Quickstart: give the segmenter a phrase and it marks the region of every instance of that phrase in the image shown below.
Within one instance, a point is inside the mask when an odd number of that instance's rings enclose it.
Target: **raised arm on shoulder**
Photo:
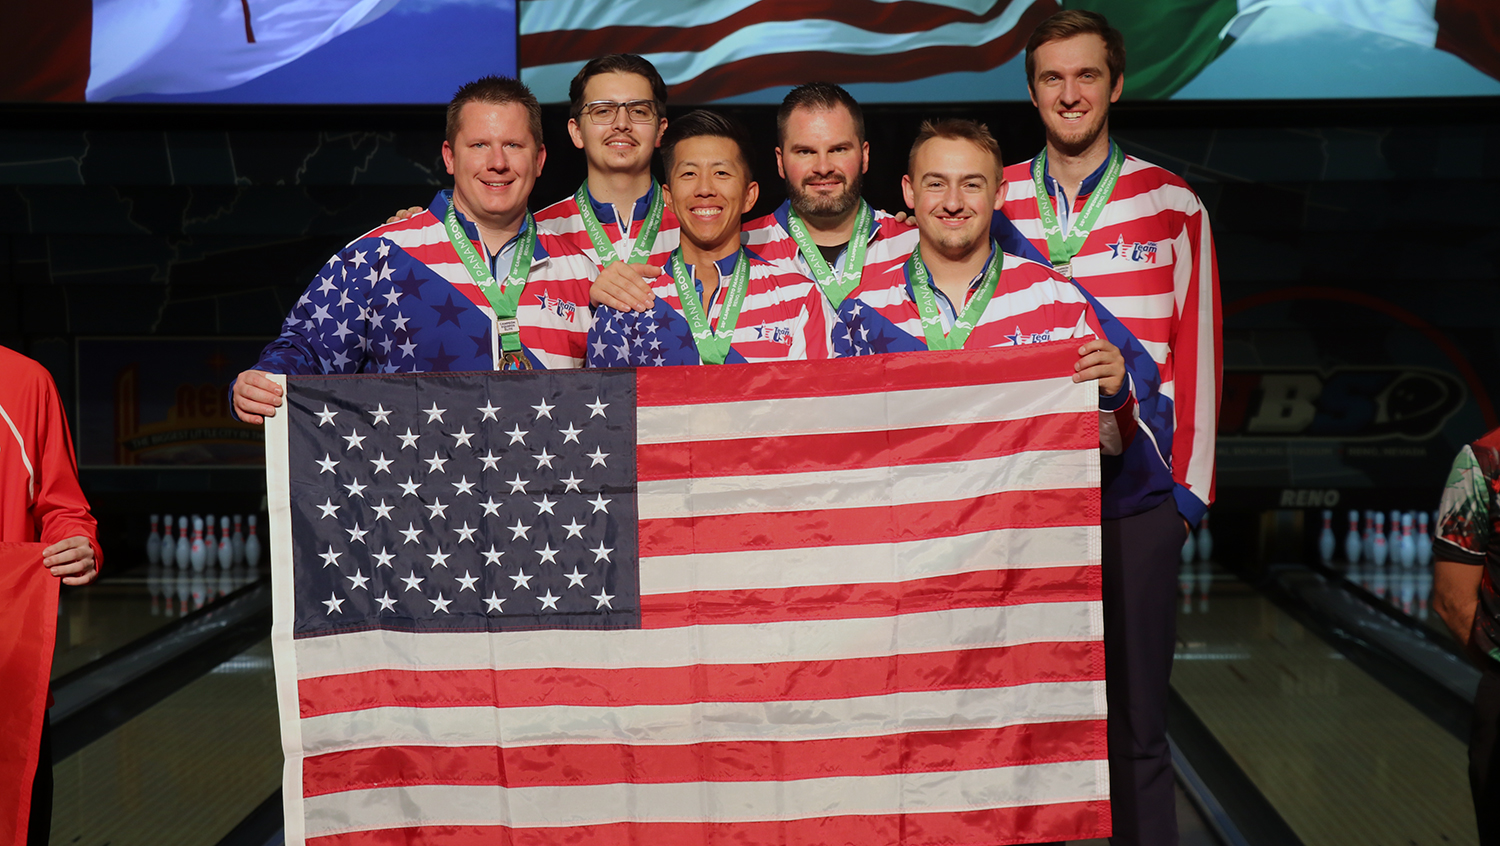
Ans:
[[[645,312],[652,307],[654,296],[649,280],[661,276],[662,269],[643,264],[628,264],[623,261],[615,261],[601,269],[590,290],[590,301],[596,305],[606,305],[619,311],[630,311]]]

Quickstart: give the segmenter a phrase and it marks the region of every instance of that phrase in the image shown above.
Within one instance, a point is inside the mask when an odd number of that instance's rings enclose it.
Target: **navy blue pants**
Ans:
[[[1108,721],[1108,762],[1111,784],[1113,832],[1110,842],[1116,845],[1172,846],[1177,840],[1174,779],[1166,733],[1166,709],[1176,636],[1176,580],[1186,528],[1171,498],[1148,512],[1102,523],[1102,557]]]
[[[1166,707],[1176,636],[1176,582],[1181,548],[1186,538],[1186,528],[1172,498],[1155,508],[1131,517],[1102,521],[1102,600],[1105,623],[1106,682],[1108,714],[1108,754],[1114,846],[1174,846],[1178,841],[1173,770],[1166,735]]]

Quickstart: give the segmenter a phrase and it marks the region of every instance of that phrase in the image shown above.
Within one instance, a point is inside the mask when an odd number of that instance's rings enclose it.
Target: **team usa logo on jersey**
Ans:
[[[575,321],[578,307],[575,303],[543,294],[535,295],[544,310],[552,311],[571,322]]]
[[[1003,336],[1013,345],[1019,345],[1043,343],[1051,340],[1051,332],[1023,333],[1018,325],[1015,333]]]
[[[793,341],[793,329],[788,326],[771,324],[762,324],[756,328],[756,340],[763,340],[790,347]]]
[[[1134,262],[1156,264],[1158,253],[1158,244],[1154,241],[1125,243],[1122,235],[1117,237],[1117,241],[1107,245],[1112,254],[1110,258],[1115,259],[1125,257]]]

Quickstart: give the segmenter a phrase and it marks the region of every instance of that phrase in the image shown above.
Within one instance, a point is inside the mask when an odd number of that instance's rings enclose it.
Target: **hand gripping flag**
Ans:
[[[997,844],[1100,837],[1109,831],[1104,711],[1096,388],[1071,382],[1072,343],[1010,349],[874,356],[822,362],[555,372],[286,378],[286,404],[267,429],[275,604],[273,637],[284,744],[287,839],[298,844],[474,843],[825,846],[829,844]]]

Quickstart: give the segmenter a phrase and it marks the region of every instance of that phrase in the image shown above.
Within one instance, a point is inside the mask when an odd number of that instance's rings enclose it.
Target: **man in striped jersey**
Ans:
[[[924,121],[912,147],[902,190],[917,226],[918,240],[907,253],[867,263],[858,286],[852,293],[849,328],[865,352],[1002,347],[1065,340],[1082,340],[1073,380],[1100,382],[1100,446],[1107,455],[1120,455],[1136,431],[1134,384],[1119,349],[1108,340],[1084,293],[1044,264],[1003,252],[991,233],[992,219],[1004,200],[1003,164],[998,143],[985,125],[969,120]]]
[[[1026,53],[1027,84],[1046,131],[1046,148],[1035,159],[1009,167],[1006,215],[1053,266],[1082,285],[1138,337],[1159,367],[1162,397],[1170,403],[1175,430],[1157,443],[1176,483],[1169,493],[1141,484],[1121,501],[1119,519],[1104,520],[1104,594],[1115,843],[1173,844],[1176,836],[1172,774],[1165,732],[1165,705],[1175,637],[1174,579],[1183,531],[1200,520],[1212,499],[1221,351],[1217,270],[1208,218],[1201,201],[1180,177],[1127,155],[1108,136],[1109,109],[1124,89],[1124,38],[1099,14],[1069,9],[1046,20],[1031,34]],[[1119,482],[1129,487],[1147,468]]]
[[[833,338],[839,320],[816,285],[785,260],[771,261],[741,244],[742,215],[754,206],[759,191],[745,153],[749,141],[742,127],[723,116],[700,109],[674,122],[665,135],[661,151],[667,177],[667,203],[680,221],[680,243],[653,282],[650,307],[644,311],[600,305],[587,343],[590,366],[611,366],[753,362],[828,358],[849,352],[847,339],[838,345]]]
[[[280,336],[266,347],[256,367],[240,374],[231,390],[235,412],[242,420],[259,424],[281,404],[281,389],[266,377],[267,373],[328,374],[579,367],[591,316],[587,290],[597,272],[592,262],[564,240],[539,228],[527,210],[528,197],[545,161],[538,102],[524,85],[510,78],[486,77],[461,87],[449,105],[444,160],[455,189],[439,192],[426,212],[374,229],[335,254],[288,314]]]
[[[845,302],[868,263],[911,254],[918,240],[915,228],[882,211],[874,210],[862,196],[863,177],[868,168],[869,150],[861,107],[847,91],[833,83],[817,82],[800,85],[785,96],[777,115],[778,145],[776,149],[778,172],[785,179],[786,201],[771,214],[745,224],[745,243],[770,259],[787,261],[806,277],[817,282],[832,307],[845,317],[856,304]],[[851,338],[860,352],[859,339]]]
[[[660,265],[677,243],[677,220],[662,202],[662,193],[651,174],[652,157],[668,124],[665,114],[668,89],[652,63],[633,54],[611,54],[588,61],[571,82],[568,131],[573,144],[584,152],[588,177],[574,194],[536,213],[537,221],[594,260],[596,265],[645,284],[641,272]]]

